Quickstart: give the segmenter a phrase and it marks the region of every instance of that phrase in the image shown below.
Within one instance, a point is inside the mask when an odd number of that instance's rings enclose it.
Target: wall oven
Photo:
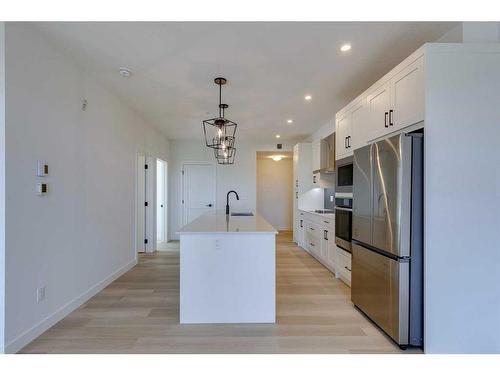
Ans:
[[[336,166],[335,206],[335,242],[337,246],[351,253],[352,225],[353,189],[353,157],[351,156],[337,161]]]
[[[336,245],[345,250],[351,253],[352,225],[352,201],[353,203],[352,193],[335,193],[335,241]]]

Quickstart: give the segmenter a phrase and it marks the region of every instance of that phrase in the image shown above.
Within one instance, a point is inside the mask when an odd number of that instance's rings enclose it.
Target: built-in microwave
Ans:
[[[353,159],[352,157],[353,156],[338,160],[336,166],[336,192],[347,193],[352,193],[353,177]]]

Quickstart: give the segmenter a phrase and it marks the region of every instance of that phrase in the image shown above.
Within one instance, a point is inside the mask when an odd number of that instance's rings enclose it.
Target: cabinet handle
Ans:
[[[389,112],[389,125],[392,126],[394,125],[393,120],[393,112],[395,112],[391,109]]]
[[[344,145],[347,150],[348,145],[347,147],[347,137],[345,137],[344,144]]]
[[[351,272],[351,269],[346,266],[344,268],[350,272]]]
[[[296,192],[296,199],[298,199],[298,192]]]
[[[324,239],[327,240],[328,240],[328,230],[324,230]]]
[[[388,117],[389,113],[387,112],[385,112],[385,122],[384,124],[385,128],[388,128]]]
[[[328,221],[324,221],[324,223],[329,224],[329,222]]]
[[[309,229],[314,231],[315,229],[311,227],[309,227],[311,228]]]
[[[303,228],[303,220],[300,220],[300,227]]]
[[[351,148],[351,136],[348,136],[348,148]]]

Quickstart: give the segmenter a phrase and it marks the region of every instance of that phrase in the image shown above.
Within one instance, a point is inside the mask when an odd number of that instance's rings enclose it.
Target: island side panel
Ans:
[[[276,258],[275,233],[195,234],[181,234],[180,240],[180,323],[276,323]]]

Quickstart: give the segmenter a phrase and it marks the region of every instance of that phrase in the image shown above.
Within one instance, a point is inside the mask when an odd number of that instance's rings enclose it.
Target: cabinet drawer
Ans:
[[[321,235],[319,226],[317,224],[309,222],[306,222],[306,232],[308,236],[308,237],[318,239],[316,238],[320,238]]]
[[[339,278],[349,286],[351,285],[351,254],[337,247],[336,267],[335,268],[336,272],[336,276]]]

